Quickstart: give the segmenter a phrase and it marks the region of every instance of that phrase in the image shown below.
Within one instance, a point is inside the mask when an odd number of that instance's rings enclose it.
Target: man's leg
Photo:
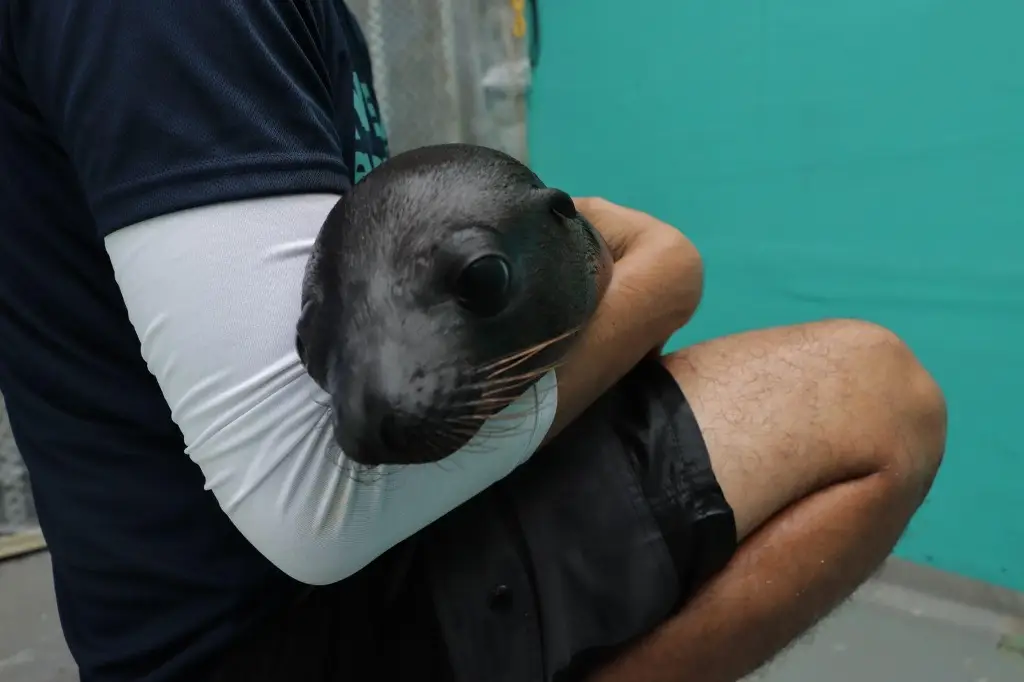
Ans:
[[[691,600],[684,610],[593,676],[594,682],[733,682],[764,664],[854,591],[888,555],[930,487],[944,452],[946,421],[945,404],[939,388],[898,337],[879,327],[857,321],[833,321],[752,332],[706,342],[665,358],[664,363],[683,389],[702,429],[717,479],[734,511],[741,545],[732,561]]]

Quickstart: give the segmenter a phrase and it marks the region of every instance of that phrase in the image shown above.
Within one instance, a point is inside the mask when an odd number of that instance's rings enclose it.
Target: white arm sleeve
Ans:
[[[557,401],[554,373],[547,375],[502,416],[518,415],[512,435],[505,420],[500,438],[488,443],[480,436],[440,464],[381,467],[367,472],[337,454],[323,406],[327,398],[303,370],[293,346],[303,273],[316,234],[338,196],[306,195],[234,202],[167,215],[118,230],[104,240],[149,370],[154,374],[184,436],[188,456],[202,469],[208,487],[228,517],[254,546],[285,573],[307,584],[327,584],[349,576],[390,548],[510,473],[539,447],[553,421]]]

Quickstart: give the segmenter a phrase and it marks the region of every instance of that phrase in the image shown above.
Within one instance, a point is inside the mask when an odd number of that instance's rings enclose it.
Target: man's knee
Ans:
[[[869,383],[879,402],[872,414],[881,433],[880,467],[887,473],[904,479],[906,484],[920,489],[922,499],[927,492],[939,468],[945,450],[947,415],[945,398],[937,383],[906,344],[893,332],[881,326],[864,321],[843,319],[821,323],[829,342],[847,365],[846,369],[859,375],[859,381]]]

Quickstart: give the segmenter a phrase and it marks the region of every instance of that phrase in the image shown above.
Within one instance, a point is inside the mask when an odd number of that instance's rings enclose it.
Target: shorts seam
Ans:
[[[719,527],[705,528],[704,522],[718,511],[732,518],[733,513],[714,474],[707,445],[685,393],[665,367],[652,363],[647,367],[649,386],[658,386],[657,398],[649,402],[660,421],[667,426],[667,444],[672,451],[659,457],[671,474],[655,471],[657,486],[653,498],[647,497],[653,515],[663,535],[669,553],[675,566],[682,598],[686,598],[709,573],[721,569],[706,542],[710,532],[718,531]],[[695,457],[686,447],[690,440],[680,433],[680,419],[689,419],[696,430],[694,446],[701,450]],[[730,541],[729,557],[734,552],[736,543],[734,536]],[[690,471],[691,465],[700,467],[698,471]]]

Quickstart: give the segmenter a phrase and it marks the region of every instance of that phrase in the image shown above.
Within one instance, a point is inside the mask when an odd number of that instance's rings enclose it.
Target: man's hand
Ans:
[[[573,199],[578,209],[604,237],[615,260],[611,283],[592,320],[557,373],[559,397],[557,418],[548,435],[549,440],[620,379],[648,353],[657,353],[668,338],[691,318],[699,303],[703,288],[703,268],[700,256],[693,244],[677,229],[644,213],[597,198]]]
[[[681,236],[675,229],[645,213],[616,204],[602,198],[585,197],[573,199],[578,211],[584,215],[602,235],[611,251],[615,261],[619,261],[626,252],[630,251],[638,239],[649,238],[654,230],[667,236],[669,229]]]

